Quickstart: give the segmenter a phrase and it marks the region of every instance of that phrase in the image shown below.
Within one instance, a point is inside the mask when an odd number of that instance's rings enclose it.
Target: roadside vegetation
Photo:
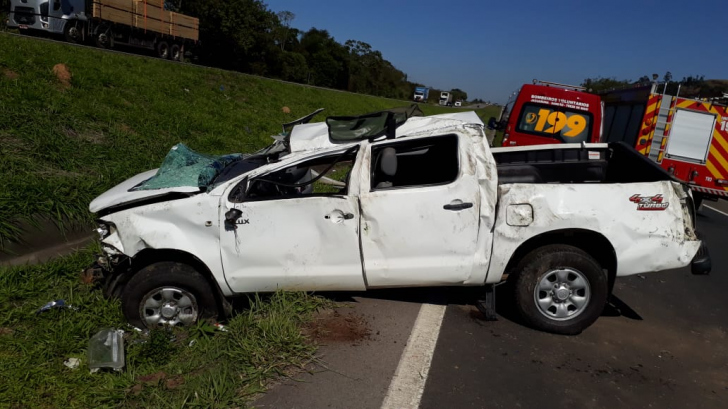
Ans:
[[[145,335],[126,325],[116,300],[109,300],[79,279],[79,271],[91,262],[93,248],[42,265],[0,269],[0,385],[0,407],[35,408],[153,407],[158,408],[200,407],[213,408],[242,407],[255,393],[262,392],[270,379],[299,370],[314,359],[315,345],[302,334],[302,327],[316,310],[327,306],[330,301],[303,293],[277,293],[267,298],[250,300],[249,306],[228,322],[223,333],[209,322],[171,332],[157,330]],[[90,337],[103,328],[119,328],[125,330],[126,367],[121,372],[105,371],[93,374],[89,372],[86,351]],[[53,309],[37,314],[37,310],[48,302],[60,298],[73,308]],[[70,358],[80,358],[80,364],[74,370],[63,364]]]
[[[254,151],[273,142],[269,136],[280,132],[282,123],[298,118],[322,107],[327,110],[315,120],[322,120],[328,115],[359,114],[407,104],[410,102],[307,87],[231,72],[112,53],[8,35],[0,33],[0,193],[0,252],[7,242],[21,237],[20,223],[47,217],[65,227],[91,222],[88,205],[94,197],[123,180],[142,171],[158,167],[171,146],[181,141],[199,152],[214,154]],[[454,110],[430,105],[422,105],[423,112],[428,115]]]

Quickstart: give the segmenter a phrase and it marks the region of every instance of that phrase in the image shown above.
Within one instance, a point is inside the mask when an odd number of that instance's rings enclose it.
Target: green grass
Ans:
[[[158,167],[171,146],[181,141],[197,151],[213,154],[254,151],[272,142],[269,136],[280,132],[280,124],[305,115],[320,107],[326,108],[325,115],[358,114],[408,104],[407,102],[306,87],[235,73],[106,52],[0,33],[0,249],[20,236],[19,222],[37,219],[38,214],[58,222],[87,223],[93,220],[86,207],[95,196],[136,173]],[[59,63],[66,64],[72,75],[69,87],[63,87],[52,70]],[[425,115],[454,111],[450,108],[423,105]],[[291,110],[288,114],[283,112],[284,106]]]
[[[326,306],[331,302],[301,293],[278,293],[264,300],[253,299],[249,308],[231,319],[227,326],[228,332],[217,331],[207,323],[169,333],[159,331],[143,336],[126,326],[117,301],[107,299],[79,281],[79,271],[91,261],[92,248],[43,265],[0,269],[0,385],[0,407],[29,408],[151,407],[159,408],[244,406],[251,395],[262,391],[267,380],[278,376],[291,367],[301,367],[312,360],[315,348],[301,333],[301,326],[317,308]],[[126,366],[122,372],[89,373],[86,352],[89,338],[102,328],[121,328],[126,330]],[[36,315],[35,311],[47,301],[62,299],[79,309],[53,310]],[[68,369],[62,362],[71,357],[82,359],[78,369]],[[164,379],[148,379],[151,374],[163,375]]]

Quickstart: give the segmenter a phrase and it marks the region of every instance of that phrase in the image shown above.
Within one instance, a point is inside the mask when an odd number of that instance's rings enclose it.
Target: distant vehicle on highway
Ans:
[[[441,92],[439,101],[439,105],[444,106],[451,106],[452,104],[452,94],[449,92]]]
[[[416,87],[415,90],[413,98],[414,102],[421,102],[426,103],[428,99],[429,95],[429,88],[425,87]]]
[[[458,100],[458,102],[457,100],[454,104],[455,107],[460,107],[462,106],[462,102]]]
[[[67,41],[73,43],[90,43],[102,48],[113,48],[117,43],[155,51],[157,57],[179,61],[183,59],[186,48],[197,42],[199,35],[199,20],[170,10],[160,7],[160,1],[131,0],[12,0],[6,26],[19,29],[21,33],[32,34],[44,33],[63,37]]]

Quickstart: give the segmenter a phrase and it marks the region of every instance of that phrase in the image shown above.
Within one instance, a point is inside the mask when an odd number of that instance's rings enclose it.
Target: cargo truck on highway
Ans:
[[[21,33],[34,34],[42,33],[61,36],[68,42],[77,43],[89,43],[104,48],[111,48],[119,44],[152,50],[161,58],[180,61],[184,57],[185,49],[199,40],[199,19],[167,10],[163,0],[12,0],[6,26],[19,29]]]
[[[429,88],[425,87],[416,87],[415,89],[413,98],[414,102],[419,102],[426,103],[428,99],[429,95]]]
[[[439,101],[439,105],[446,106],[450,106],[452,103],[452,94],[449,92],[441,92]]]
[[[652,162],[622,144],[569,144],[489,149],[482,122],[473,111],[422,117],[393,110],[352,117],[328,117],[325,123],[301,123],[275,138],[277,142],[254,154],[212,157],[195,153],[183,145],[174,146],[161,168],[141,173],[100,195],[89,206],[97,216],[103,253],[89,272],[103,280],[107,295],[120,297],[124,315],[137,327],[191,325],[201,317],[216,316],[228,306],[227,297],[248,293],[284,290],[321,291],[357,291],[379,288],[429,286],[480,286],[485,289],[477,305],[490,319],[495,315],[494,285],[508,280],[518,310],[527,323],[540,330],[575,335],[593,323],[601,314],[616,278],[692,265],[694,274],[710,271],[710,260],[695,232],[695,210],[689,190]]]

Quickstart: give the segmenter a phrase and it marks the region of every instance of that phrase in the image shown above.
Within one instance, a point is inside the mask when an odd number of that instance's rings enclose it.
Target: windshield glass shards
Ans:
[[[133,188],[132,190],[149,190],[188,186],[205,188],[211,184],[223,169],[232,163],[242,160],[243,156],[239,154],[233,154],[218,156],[205,155],[194,151],[184,144],[180,143],[172,147],[155,175]]]

